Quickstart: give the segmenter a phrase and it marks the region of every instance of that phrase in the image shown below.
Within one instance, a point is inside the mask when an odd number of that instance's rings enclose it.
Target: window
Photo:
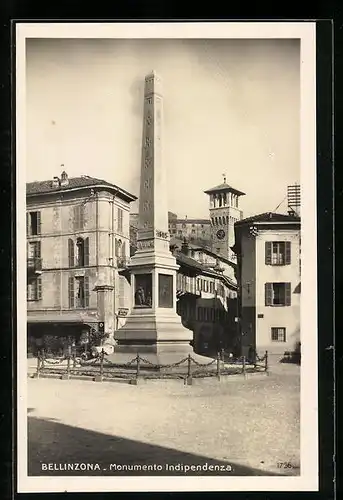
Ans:
[[[271,330],[271,340],[277,342],[286,342],[286,328],[284,327],[272,327]]]
[[[27,226],[27,236],[32,236],[41,234],[41,214],[38,210],[34,212],[29,212],[26,214]]]
[[[209,284],[210,289],[210,293],[214,293],[214,283],[212,280]]]
[[[194,258],[195,254],[194,250],[191,250],[191,257]]]
[[[28,245],[28,258],[33,260],[40,259],[41,257],[41,242],[39,241],[33,241],[35,242],[30,242]]]
[[[291,306],[291,283],[265,283],[265,306]]]
[[[192,229],[191,232],[193,234],[197,233],[196,232],[195,229]]]
[[[172,230],[172,234],[176,234],[177,231],[174,229]]]
[[[201,226],[202,230],[204,227],[204,225],[202,223]]]
[[[208,281],[206,280],[204,280],[204,291],[207,292],[208,292]]]
[[[178,234],[181,235],[183,234],[182,230],[178,230]]]
[[[75,256],[75,247],[73,239],[68,239],[68,247],[69,267],[82,267],[89,266],[89,238],[82,239],[81,237],[76,239],[76,259]]]
[[[83,204],[79,204],[79,205],[74,206],[74,230],[76,231],[85,229],[84,228],[84,206]]]
[[[42,284],[41,277],[38,277],[29,281],[27,284],[27,300],[30,301],[38,301],[42,299]]]
[[[122,233],[123,231],[123,210],[119,208],[118,207],[118,212],[117,229],[119,233]]]
[[[200,291],[201,291],[201,279],[199,278],[197,278],[196,282],[197,290]]]
[[[184,222],[182,225],[182,228],[186,228],[186,224]]]
[[[281,241],[277,242],[265,242],[265,261],[266,265],[289,265],[291,262],[291,242],[284,242]]]
[[[68,287],[69,307],[72,308],[84,308],[89,306],[89,276],[80,276],[75,278],[73,277],[69,277]]]
[[[194,228],[195,226],[195,224],[191,224],[193,225],[190,227]]]

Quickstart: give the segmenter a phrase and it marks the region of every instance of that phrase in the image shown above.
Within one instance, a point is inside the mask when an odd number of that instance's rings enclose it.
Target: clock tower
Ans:
[[[213,252],[232,261],[236,261],[236,255],[231,249],[235,242],[234,231],[234,223],[243,218],[243,214],[239,207],[239,197],[246,194],[227,184],[225,175],[223,175],[224,179],[223,183],[204,192],[209,195],[210,201],[211,238]]]

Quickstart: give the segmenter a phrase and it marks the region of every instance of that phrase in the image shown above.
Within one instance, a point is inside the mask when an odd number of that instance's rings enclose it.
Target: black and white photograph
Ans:
[[[163,491],[293,491],[318,489],[317,379],[316,202],[315,23],[290,22],[248,23],[19,23],[16,28],[16,159],[17,178],[18,492]]]

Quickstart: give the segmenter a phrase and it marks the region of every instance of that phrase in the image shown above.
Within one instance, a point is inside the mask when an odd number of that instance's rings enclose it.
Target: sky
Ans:
[[[275,209],[281,203],[279,211],[285,211],[287,185],[300,182],[300,41],[295,39],[246,40],[230,39],[121,39],[27,39],[26,68],[27,182],[51,179],[65,169],[70,177],[88,175],[107,180],[139,196],[142,138],[144,77],[154,69],[163,81],[164,110],[162,139],[163,157],[168,179],[168,209],[181,217],[209,217],[209,200],[204,191],[223,182],[224,172],[229,185],[247,194],[239,200],[244,217]],[[137,211],[137,204],[132,204],[132,212]]]

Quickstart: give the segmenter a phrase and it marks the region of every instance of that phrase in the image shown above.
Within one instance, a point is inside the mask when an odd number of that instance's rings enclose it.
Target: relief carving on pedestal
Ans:
[[[159,307],[169,308],[173,308],[173,276],[162,274],[157,275],[159,279],[158,283],[159,299]]]
[[[143,249],[154,248],[154,240],[140,240],[142,241],[137,241],[137,248],[139,249]]]
[[[135,307],[152,307],[152,274],[146,274],[144,275],[135,275]]]

